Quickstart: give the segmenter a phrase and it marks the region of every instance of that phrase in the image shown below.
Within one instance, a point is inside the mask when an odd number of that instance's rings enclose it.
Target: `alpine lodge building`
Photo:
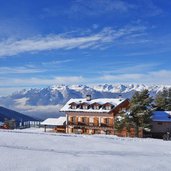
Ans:
[[[129,108],[129,101],[128,99],[118,98],[105,98],[91,99],[91,95],[87,95],[87,97],[82,99],[71,99],[64,105],[60,111],[66,113],[66,133],[87,134],[110,134],[114,135],[115,134],[114,125],[115,117],[119,115],[119,113],[124,112]]]

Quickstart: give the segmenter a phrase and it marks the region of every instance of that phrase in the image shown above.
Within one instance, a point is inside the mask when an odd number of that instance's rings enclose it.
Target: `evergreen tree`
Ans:
[[[166,100],[167,104],[166,108],[169,112],[171,109],[171,88],[168,89],[168,94]]]
[[[157,108],[157,110],[169,110],[170,112],[171,108],[171,88],[168,89],[164,88],[163,91],[158,93],[155,98],[155,105]]]
[[[115,125],[114,123],[115,127],[115,130],[119,132],[120,132],[125,128],[128,134],[130,134],[130,129],[134,127],[134,123],[132,122],[132,118],[128,113],[124,112],[121,113],[117,116],[115,118]]]
[[[124,113],[120,113],[119,115],[115,117],[115,121],[114,126],[115,124],[115,130],[120,132],[121,131],[122,131],[124,127],[124,123],[125,119]]]
[[[140,92],[135,92],[135,93],[132,97],[130,103],[130,116],[133,118],[131,119],[135,126],[135,132],[137,137],[138,137],[139,131],[140,126],[142,129],[146,128],[150,128],[151,118],[151,105],[153,100],[152,99],[149,95],[149,94],[148,90],[144,90]]]

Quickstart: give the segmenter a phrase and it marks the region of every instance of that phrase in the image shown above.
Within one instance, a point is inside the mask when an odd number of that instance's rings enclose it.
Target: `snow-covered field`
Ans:
[[[113,136],[97,135],[93,136],[77,135],[70,135],[50,133],[45,133],[40,129],[27,129],[29,130],[6,131],[0,129],[0,171],[70,171],[88,171],[90,170],[97,171],[162,171],[171,170],[171,142],[167,142],[162,140],[148,139],[142,139],[120,138]]]

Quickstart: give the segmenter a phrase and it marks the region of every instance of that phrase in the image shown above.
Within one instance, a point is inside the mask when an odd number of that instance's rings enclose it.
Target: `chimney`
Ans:
[[[86,95],[86,99],[87,101],[91,101],[91,95]]]
[[[122,95],[120,93],[119,98],[119,100],[122,101]]]

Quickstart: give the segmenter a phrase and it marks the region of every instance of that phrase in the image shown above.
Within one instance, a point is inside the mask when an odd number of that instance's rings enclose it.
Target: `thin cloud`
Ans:
[[[137,73],[132,74],[132,73],[125,74],[109,75],[111,74],[105,75],[103,75],[103,76],[99,78],[99,80],[112,83],[117,83],[115,82],[124,83],[136,83],[153,84],[171,84],[171,71],[169,70],[158,70],[160,71],[156,71],[139,74]]]
[[[111,44],[116,41],[120,39],[124,39],[125,36],[136,34],[139,32],[143,32],[146,28],[143,26],[128,26],[117,30],[109,27],[102,30],[100,32],[84,36],[76,36],[75,38],[73,34],[73,36],[65,34],[59,35],[51,35],[44,37],[37,37],[20,40],[8,40],[1,42],[0,43],[0,56],[2,57],[7,56],[11,56],[26,52],[36,52],[48,50],[52,50],[63,49],[67,50],[76,48],[83,49],[90,48],[88,49],[104,47]]]
[[[61,64],[68,63],[73,61],[73,59],[68,59],[66,60],[57,60],[45,62],[42,62],[41,64],[46,66],[49,65],[56,65],[54,66]]]
[[[145,15],[149,17],[153,17],[158,16],[163,14],[163,10],[158,6],[154,4],[152,0],[147,0],[149,1],[143,1],[146,3],[143,5],[146,5],[146,9],[145,13],[146,11]]]
[[[47,78],[35,78],[37,77],[29,78],[25,78],[21,79],[17,78],[0,78],[1,85],[0,86],[0,96],[9,94],[14,91],[25,88],[42,87],[43,87],[56,84],[65,84],[69,85],[76,84],[101,84],[105,83],[112,84],[118,83],[129,84],[135,83],[136,84],[152,84],[163,85],[167,85],[171,84],[171,70],[160,70],[158,71],[149,72],[143,73],[138,73],[118,74],[112,75],[110,74],[104,75],[100,77],[93,77],[73,76],[62,76]]]
[[[115,13],[117,12],[124,13],[133,8],[135,8],[135,5],[129,4],[121,0],[88,0],[86,1],[82,0],[78,0],[73,3],[68,11],[68,13],[72,14],[73,15],[79,13],[80,15],[80,12],[84,14],[84,15],[95,16],[111,12]]]
[[[118,67],[114,66],[112,67],[116,69],[110,70],[106,70],[101,72],[101,73],[108,74],[114,74],[129,73],[141,73],[145,71],[148,72],[146,71],[150,71],[157,67],[161,65],[162,64],[156,63],[141,64],[135,65],[133,65],[130,63],[123,64],[125,63],[122,64],[117,66]]]
[[[41,105],[35,106],[31,105],[33,106],[27,104],[27,100],[29,99],[26,98],[20,98],[22,99],[17,99],[15,102],[15,109],[20,110],[18,111],[23,111],[25,113],[36,113],[40,112],[41,113],[50,113],[54,112],[56,114],[57,111],[60,105]]]
[[[63,15],[71,18],[83,16],[99,16],[105,14],[114,13],[125,13],[132,9],[136,8],[136,6],[135,4],[131,4],[121,0],[80,0],[74,0],[76,1],[72,1],[69,6],[62,10],[58,7],[60,6],[49,7],[43,8],[40,17],[42,18],[51,17],[55,17]]]
[[[0,67],[0,75],[5,74],[28,74],[39,73],[47,71],[45,69],[37,68],[23,67]]]
[[[24,87],[24,86],[28,87],[28,86],[32,87],[39,86],[46,86],[54,84],[73,84],[77,83],[84,82],[84,78],[81,76],[57,76],[59,77],[43,78],[38,78],[34,77],[30,78],[0,78],[1,86],[2,87],[6,87],[6,85],[19,86],[17,87],[21,86]]]
[[[31,74],[47,72],[57,70],[56,68],[57,66],[59,70],[60,65],[62,68],[62,64],[68,63],[74,61],[70,59],[66,59],[68,60],[56,60],[45,62],[40,63],[40,65],[35,65],[31,64],[25,65],[21,67],[13,67],[15,66],[9,67],[0,67],[0,75],[13,74]]]

